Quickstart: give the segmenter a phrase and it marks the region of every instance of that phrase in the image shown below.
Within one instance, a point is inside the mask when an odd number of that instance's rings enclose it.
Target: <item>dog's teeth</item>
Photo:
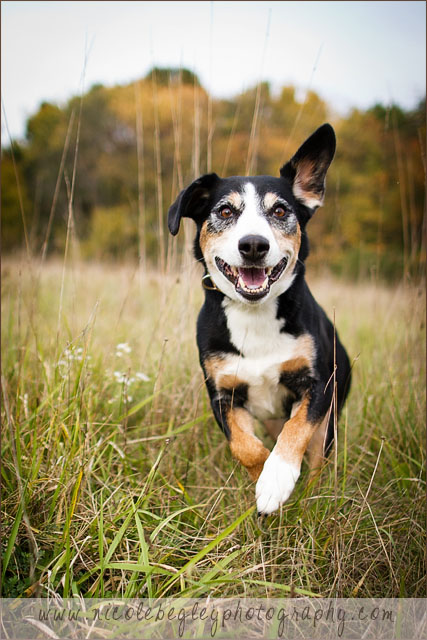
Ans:
[[[268,285],[268,277],[266,277],[264,281],[260,287],[259,286],[259,291],[262,291],[266,289]]]
[[[247,292],[252,294],[259,293],[267,289],[268,285],[268,278],[267,276],[261,286],[254,288],[248,287],[244,282],[241,276],[239,276],[237,284],[240,288]]]

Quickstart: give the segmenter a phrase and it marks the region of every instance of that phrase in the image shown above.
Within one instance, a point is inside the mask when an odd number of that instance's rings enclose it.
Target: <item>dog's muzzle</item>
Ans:
[[[271,285],[279,279],[287,265],[288,258],[284,257],[280,262],[273,267],[265,267],[253,265],[239,267],[235,267],[230,265],[220,258],[216,256],[215,261],[218,268],[225,277],[234,285],[236,292],[243,296],[247,300],[254,301],[259,300],[267,295],[269,292]]]

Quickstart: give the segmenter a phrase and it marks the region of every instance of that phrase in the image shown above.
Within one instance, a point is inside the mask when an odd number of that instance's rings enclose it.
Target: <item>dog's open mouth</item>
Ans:
[[[288,260],[286,257],[273,267],[258,267],[254,266],[244,267],[233,267],[217,256],[215,260],[217,266],[223,274],[235,287],[236,291],[249,300],[258,300],[265,296],[269,291],[272,284],[280,278],[287,264]]]

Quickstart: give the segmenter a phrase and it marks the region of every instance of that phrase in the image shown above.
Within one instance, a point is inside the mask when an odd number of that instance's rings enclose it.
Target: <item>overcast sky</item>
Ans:
[[[2,0],[1,5],[1,45],[2,97],[11,134],[16,138],[24,135],[26,118],[35,112],[43,100],[63,103],[70,97],[80,92],[83,72],[85,67],[84,91],[97,82],[108,86],[127,83],[146,74],[153,64],[164,66],[186,66],[198,74],[204,86],[217,97],[232,96],[253,85],[261,78],[270,81],[273,89],[292,83],[302,90],[310,88],[316,91],[336,110],[343,113],[352,106],[366,108],[379,101],[386,104],[393,101],[411,109],[425,93],[426,59],[425,27],[426,21],[426,6],[424,1],[353,2],[349,1],[315,2],[260,1],[222,2],[199,1],[183,2],[149,1],[47,2]],[[2,112],[2,142],[7,143]]]

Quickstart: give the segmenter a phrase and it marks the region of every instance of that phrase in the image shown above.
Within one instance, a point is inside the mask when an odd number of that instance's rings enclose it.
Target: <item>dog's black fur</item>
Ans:
[[[241,421],[247,414],[235,413],[235,408],[251,412],[249,400],[251,383],[241,379],[237,370],[235,384],[230,384],[228,376],[221,375],[222,362],[225,368],[234,356],[243,360],[249,356],[230,332],[230,305],[244,313],[257,307],[263,320],[263,298],[275,300],[276,318],[280,323],[280,333],[297,346],[290,360],[285,352],[276,383],[286,389],[279,416],[270,416],[289,421],[291,408],[306,399],[306,411],[292,426],[294,435],[284,436],[280,455],[287,460],[286,447],[292,449],[306,425],[310,425],[309,437],[322,422],[327,425],[324,440],[324,455],[329,451],[334,438],[334,418],[331,410],[335,380],[337,393],[337,413],[341,411],[350,386],[350,365],[348,357],[331,322],[313,297],[305,280],[305,261],[309,251],[306,226],[314,211],[323,201],[325,176],[335,151],[335,136],[331,125],[323,125],[304,143],[290,161],[281,168],[279,178],[269,176],[220,178],[214,173],[202,176],[181,193],[169,210],[168,223],[171,234],[177,234],[182,216],[193,218],[197,227],[194,249],[195,256],[205,267],[205,301],[197,320],[197,340],[201,362],[215,418],[232,445],[241,439]],[[278,198],[279,205],[272,208],[259,204],[260,226],[266,219],[272,231],[270,243],[263,235],[251,235],[243,254],[241,237],[237,237],[243,273],[260,274],[258,279],[267,278],[265,250],[275,238],[297,249],[295,257],[284,257],[286,265],[278,280],[289,278],[289,286],[277,284],[269,276],[260,292],[245,281],[237,281],[237,268],[226,276],[222,273],[216,257],[207,264],[207,256],[213,256],[214,247],[221,246],[222,238],[231,238],[238,220],[244,213],[249,201],[242,196],[240,208],[227,201],[227,194],[232,194],[237,205],[249,182],[254,202],[265,203]],[[254,480],[260,475],[268,452],[256,454],[254,463],[251,446],[259,447],[254,439],[247,447],[243,441],[232,453],[244,463]],[[278,504],[284,503],[283,492],[277,499]],[[226,206],[218,209],[218,203],[226,201]],[[271,330],[265,325],[266,339]],[[304,440],[301,451],[308,446]],[[313,346],[307,350],[308,342]],[[274,507],[264,510],[270,512]]]

